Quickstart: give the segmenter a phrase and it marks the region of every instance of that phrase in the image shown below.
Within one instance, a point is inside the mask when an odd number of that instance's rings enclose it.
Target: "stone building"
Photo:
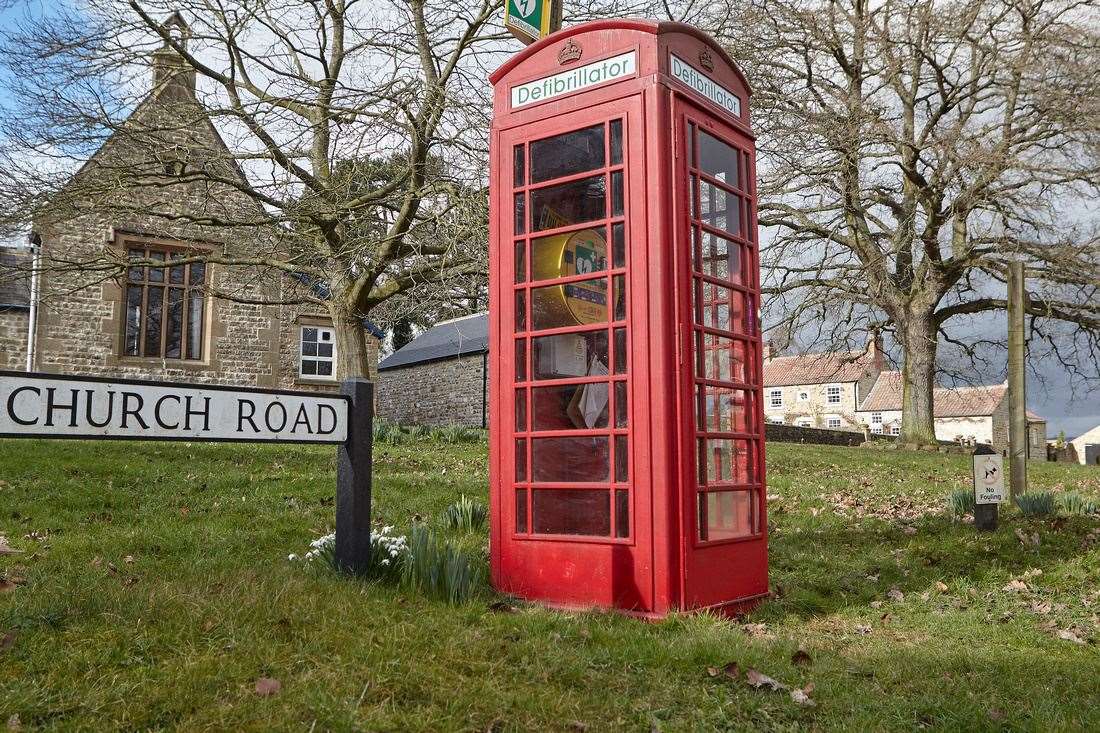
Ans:
[[[31,304],[25,265],[32,250],[9,250],[0,261],[0,283],[7,282],[5,297],[19,302],[0,305],[0,369],[27,369],[28,359],[32,371],[326,391],[336,390],[336,337],[325,308],[267,304],[290,299],[296,290],[306,287],[297,278],[227,265],[196,263],[172,266],[172,259],[201,254],[230,257],[271,246],[257,202],[230,184],[244,175],[196,96],[195,74],[184,69],[180,57],[166,45],[152,56],[153,85],[147,96],[51,201],[46,214],[34,222],[30,238],[42,262],[37,301]],[[57,263],[120,262],[139,257],[166,262],[164,267],[129,267],[125,277],[94,282],[85,265],[66,267]],[[216,222],[247,222],[251,219],[262,225],[247,229],[218,226]],[[168,21],[187,34],[182,18],[175,15]],[[382,334],[365,321],[363,327],[376,337]],[[377,350],[376,338],[366,339]],[[222,293],[238,300],[213,296]]]
[[[466,317],[438,323],[380,362],[378,374],[376,400],[378,416],[382,419],[405,425],[457,425],[469,427],[487,427],[488,361],[488,313],[480,313]]]
[[[877,340],[871,340],[864,351],[845,353],[828,353],[793,356],[772,356],[766,349],[763,366],[764,412],[766,422],[800,426],[849,430],[862,430],[857,414],[860,403],[870,390],[884,367],[881,343]]]
[[[943,441],[967,440],[972,442],[989,444],[1001,452],[1008,449],[1008,384],[952,388],[935,387],[933,397],[933,410],[936,439]],[[897,434],[900,430],[902,411],[902,377],[899,371],[883,371],[860,406],[857,415],[861,423],[869,426],[873,433]],[[1028,410],[1029,457],[1042,460],[1046,460],[1046,420]]]

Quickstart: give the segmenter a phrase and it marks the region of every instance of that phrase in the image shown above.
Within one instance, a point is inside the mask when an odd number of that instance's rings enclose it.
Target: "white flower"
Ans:
[[[294,561],[298,560],[298,555],[292,553],[288,555],[288,560],[290,561]]]

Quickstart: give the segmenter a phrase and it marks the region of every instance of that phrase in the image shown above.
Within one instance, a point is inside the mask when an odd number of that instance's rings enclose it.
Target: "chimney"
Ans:
[[[872,365],[876,371],[882,371],[884,364],[883,346],[881,334],[877,331],[873,331],[870,335],[867,343],[866,352],[871,358]]]
[[[196,87],[195,72],[178,52],[166,42],[152,54],[153,80],[153,89],[157,90],[170,85],[193,94]],[[175,12],[160,26],[176,41],[185,48],[190,35],[190,28],[179,12]]]
[[[762,359],[765,364],[771,360],[774,354],[774,348],[772,340],[767,340],[763,342],[762,349]]]

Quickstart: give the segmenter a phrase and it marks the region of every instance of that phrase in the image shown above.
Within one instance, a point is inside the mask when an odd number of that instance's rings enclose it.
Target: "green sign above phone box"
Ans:
[[[526,43],[532,43],[548,35],[556,29],[552,27],[556,0],[507,0],[505,11],[505,27],[515,36]]]

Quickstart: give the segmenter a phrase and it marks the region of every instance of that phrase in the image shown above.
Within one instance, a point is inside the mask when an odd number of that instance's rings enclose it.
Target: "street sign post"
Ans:
[[[0,371],[0,438],[82,439],[319,444],[339,445],[336,512],[336,555],[339,566],[357,574],[366,570],[369,560],[373,386],[368,380],[345,380],[339,396],[296,391],[245,389],[226,386]]]
[[[998,505],[1006,501],[1002,456],[989,445],[978,444],[973,454],[973,483],[975,495],[975,526],[980,530],[991,531],[997,529],[998,517]]]
[[[515,36],[526,44],[531,44],[561,28],[561,0],[506,0],[504,26]]]

